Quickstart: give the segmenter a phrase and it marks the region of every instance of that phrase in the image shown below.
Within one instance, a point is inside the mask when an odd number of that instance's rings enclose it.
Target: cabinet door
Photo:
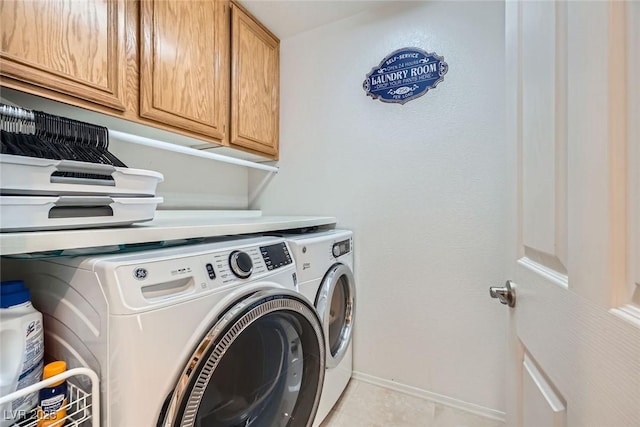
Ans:
[[[0,58],[0,74],[5,78],[66,94],[119,110],[124,110],[124,94],[126,78],[125,44],[126,40],[125,25],[125,0],[58,0],[54,1],[36,0],[1,0],[0,5],[0,32],[2,39]]]
[[[140,100],[140,115],[162,123],[207,135],[226,143],[226,125],[228,118],[228,80],[229,32],[228,5],[227,1],[205,0],[142,0],[141,5]]]
[[[267,154],[277,159],[278,153],[279,111],[279,40],[238,7],[234,5],[232,9],[231,94],[231,144]]]

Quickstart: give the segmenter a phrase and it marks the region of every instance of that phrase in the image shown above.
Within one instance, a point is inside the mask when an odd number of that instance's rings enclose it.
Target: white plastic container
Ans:
[[[0,196],[0,231],[6,232],[13,231],[52,230],[73,229],[95,227],[130,225],[137,222],[149,221],[153,219],[158,204],[162,203],[163,197],[137,197],[79,196],[43,197],[33,196]]]
[[[163,175],[157,172],[139,169],[116,167],[110,165],[64,160],[57,160],[0,154],[0,189],[3,195],[47,195],[51,196],[72,195],[98,195],[122,197],[155,196],[157,184],[163,181]],[[76,178],[57,176],[57,172],[74,172],[84,174],[90,174],[94,178]]]
[[[22,281],[8,281],[0,283],[0,396],[4,396],[17,390],[34,384],[41,380],[43,369],[44,341],[42,315],[31,305],[29,292]],[[5,427],[13,425],[14,421],[27,415],[38,404],[38,393],[36,392],[0,406],[0,427]]]

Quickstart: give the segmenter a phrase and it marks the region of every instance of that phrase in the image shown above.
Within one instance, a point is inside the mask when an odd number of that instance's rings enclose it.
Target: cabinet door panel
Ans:
[[[141,30],[142,34],[141,53],[140,116],[220,139],[224,143],[228,112],[228,58],[229,52],[228,35],[229,27],[227,2],[220,1],[149,0],[141,2]]]
[[[34,0],[1,0],[0,5],[0,30],[2,45],[0,68],[2,76],[60,92],[115,109],[124,110],[124,94],[126,73],[125,60],[125,0],[87,0],[83,1],[63,0],[52,1]]]
[[[243,147],[276,157],[278,153],[279,95],[279,41],[239,8],[234,6],[232,10],[232,77],[231,102],[232,106],[231,121],[231,144]]]

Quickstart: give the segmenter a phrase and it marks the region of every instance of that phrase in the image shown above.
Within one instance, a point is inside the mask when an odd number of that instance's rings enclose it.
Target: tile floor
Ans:
[[[339,401],[320,427],[504,427],[504,422],[490,419],[416,397],[352,379]]]

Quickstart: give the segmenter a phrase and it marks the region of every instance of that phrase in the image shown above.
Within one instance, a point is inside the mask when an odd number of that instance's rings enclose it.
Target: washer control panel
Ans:
[[[268,272],[262,259],[258,247],[249,247],[238,250],[219,252],[213,255],[214,265],[219,277],[225,285],[240,279],[246,279],[261,273]]]
[[[201,244],[101,257],[96,260],[94,268],[104,286],[115,287],[119,290],[110,294],[118,297],[113,309],[118,314],[147,309],[151,306],[159,306],[193,298],[199,294],[221,289],[250,281],[256,281],[271,277],[291,283],[292,275],[295,271],[295,263],[286,242],[281,239],[270,237],[259,237]]]
[[[279,243],[267,246],[261,246],[260,249],[263,258],[268,270],[272,270],[292,263],[292,259],[288,249],[285,242]]]

